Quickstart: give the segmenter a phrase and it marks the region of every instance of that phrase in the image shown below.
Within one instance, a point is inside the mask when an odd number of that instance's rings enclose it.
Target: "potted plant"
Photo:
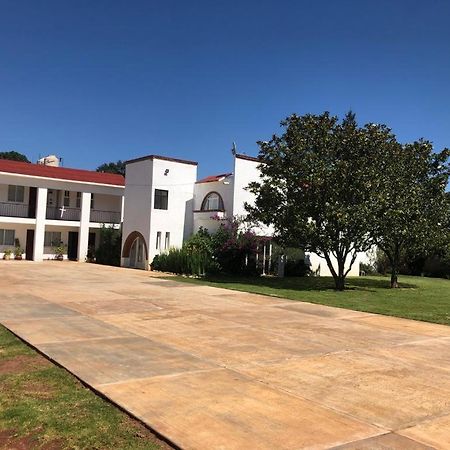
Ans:
[[[11,256],[12,252],[13,253],[11,249],[5,249],[4,252],[3,259],[6,260],[10,260]]]
[[[23,250],[20,246],[16,246],[14,250],[14,259],[17,260],[22,260]]]
[[[66,247],[61,243],[60,245],[53,247],[53,251],[55,255],[55,259],[61,261],[64,259],[64,254],[66,254]]]

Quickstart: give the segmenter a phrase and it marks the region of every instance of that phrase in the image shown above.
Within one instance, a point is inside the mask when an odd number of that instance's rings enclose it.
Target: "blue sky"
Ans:
[[[198,160],[200,176],[229,170],[231,166],[230,144],[236,140],[238,151],[257,155],[256,141],[270,138],[271,134],[280,131],[279,122],[289,114],[328,111],[341,115],[350,108],[356,112],[360,123],[383,122],[392,127],[402,142],[424,137],[434,141],[437,150],[450,144],[450,2],[446,1],[256,1],[154,1],[76,0],[40,1],[0,0],[0,151],[18,150],[34,160],[40,155],[55,153],[63,157],[65,166],[93,169],[103,162],[136,157],[152,153]]]

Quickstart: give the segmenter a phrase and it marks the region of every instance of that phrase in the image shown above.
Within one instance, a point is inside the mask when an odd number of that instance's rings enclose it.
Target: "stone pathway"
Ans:
[[[450,449],[450,327],[322,306],[203,286],[197,286],[160,279],[145,272],[85,264],[53,262],[40,263],[0,261],[0,274],[3,290],[0,299],[0,322],[28,342],[177,445],[186,449],[413,449]]]

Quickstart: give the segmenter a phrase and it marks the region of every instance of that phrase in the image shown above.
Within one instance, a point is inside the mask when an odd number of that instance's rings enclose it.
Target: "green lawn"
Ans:
[[[130,418],[124,413],[83,386],[78,380],[63,369],[53,364],[23,343],[0,325],[0,448],[47,449],[61,449],[65,448],[76,449],[162,449],[168,447],[143,426]]]
[[[174,279],[188,283],[201,284],[248,292],[280,297],[297,301],[302,301],[356,310],[444,324],[450,325],[450,280],[431,278],[403,276],[399,277],[401,289],[389,289],[389,277],[373,276],[348,278],[345,291],[339,293],[333,289],[333,281],[331,277],[287,277],[282,279],[271,277],[252,278],[219,276],[197,279],[178,276]]]

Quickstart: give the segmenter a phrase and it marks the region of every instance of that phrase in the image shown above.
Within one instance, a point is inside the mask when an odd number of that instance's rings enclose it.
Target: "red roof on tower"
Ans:
[[[221,174],[209,176],[202,179],[196,182],[197,184],[202,183],[216,182],[228,177],[232,175],[232,173],[223,173],[225,174]]]
[[[111,185],[124,186],[125,184],[125,179],[122,175],[84,170],[61,167],[48,166],[44,165],[15,161],[0,159],[0,172],[56,179]]]

